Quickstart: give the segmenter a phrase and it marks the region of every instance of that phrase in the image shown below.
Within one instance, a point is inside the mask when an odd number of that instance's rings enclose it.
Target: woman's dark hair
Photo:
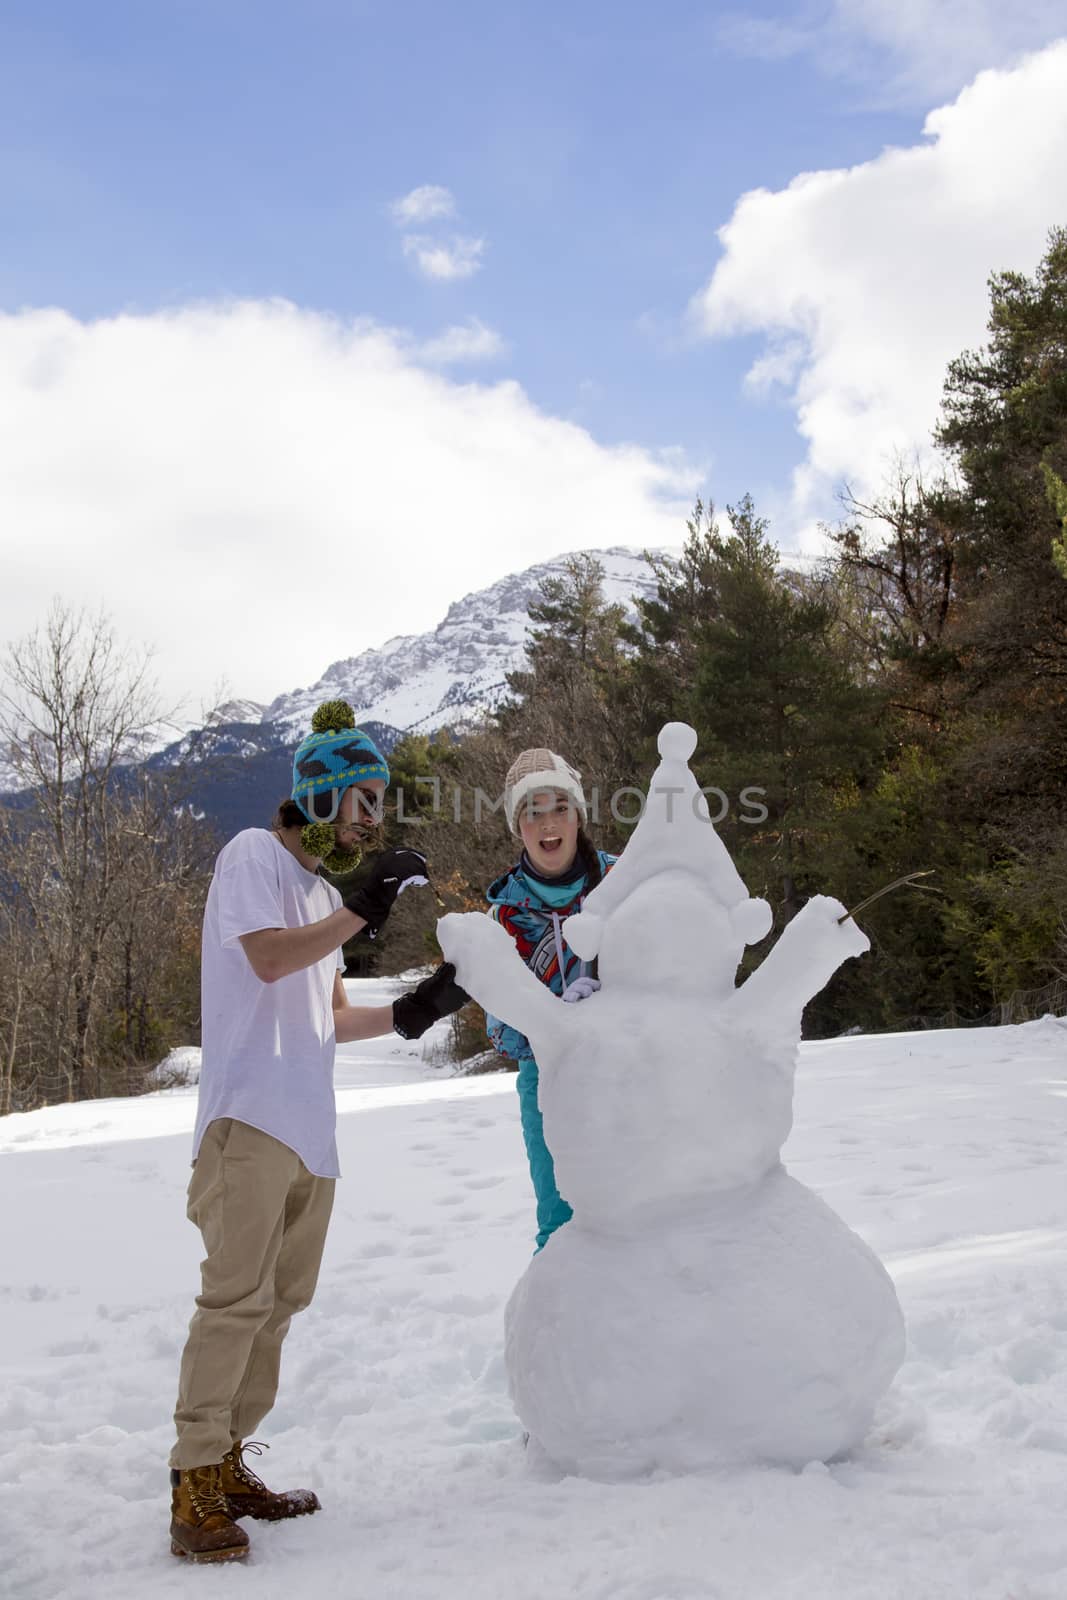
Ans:
[[[586,870],[587,892],[595,888],[601,880],[603,875],[598,853],[584,826],[580,825],[577,834],[577,858]]]
[[[302,827],[306,825],[308,819],[297,803],[290,798],[285,798],[279,803],[273,824],[274,829],[285,829],[293,827]]]

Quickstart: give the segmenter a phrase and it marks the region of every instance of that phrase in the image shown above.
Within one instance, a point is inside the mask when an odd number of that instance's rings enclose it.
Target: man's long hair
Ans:
[[[292,798],[287,797],[279,802],[272,826],[276,830],[282,830],[295,827],[303,827],[307,825],[308,819],[298,804]]]

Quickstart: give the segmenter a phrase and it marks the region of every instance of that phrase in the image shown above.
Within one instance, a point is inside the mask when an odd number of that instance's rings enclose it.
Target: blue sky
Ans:
[[[681,509],[697,489],[723,506],[751,489],[787,549],[808,545],[841,480],[873,482],[888,451],[926,445],[946,359],[982,336],[986,273],[1009,264],[1032,270],[1049,226],[1067,135],[1056,107],[1067,95],[1067,58],[1051,42],[1066,29],[1059,0],[1020,0],[1008,16],[991,0],[772,0],[760,13],[697,3],[454,4],[252,0],[94,0],[94,4],[9,1],[0,14],[0,320],[10,378],[8,472],[0,467],[0,522],[40,530],[16,556],[25,593],[0,619],[5,636],[43,605],[58,571],[125,623],[146,609],[127,572],[139,539],[175,561],[174,617],[157,614],[153,643],[179,651],[189,599],[178,583],[207,543],[235,552],[223,588],[255,549],[285,552],[287,524],[241,496],[263,460],[272,499],[364,558],[363,577],[383,594],[374,621],[296,630],[289,653],[250,637],[203,669],[261,698],[321,671],[330,658],[436,622],[447,599],[565,547],[681,537]],[[380,546],[428,477],[441,487],[411,509],[420,526],[440,512],[447,554],[397,602],[404,573]],[[1000,151],[1009,171],[984,194],[983,126],[1010,116]],[[451,213],[400,222],[395,204],[430,185]],[[331,413],[347,464],[315,509],[309,485],[329,479]],[[469,271],[434,277],[425,264],[434,248],[468,259]],[[291,600],[292,574],[267,609],[276,634]],[[135,472],[155,460],[157,503]],[[264,307],[279,298],[295,309],[283,324]]]
[[[780,473],[800,452],[789,412],[738,399],[752,341],[709,344],[685,338],[684,309],[717,256],[714,234],[746,189],[783,187],[800,170],[852,164],[917,135],[922,119],[911,112],[864,110],[854,90],[827,82],[811,61],[743,59],[717,38],[726,9],[694,4],[358,4],[313,0],[298,5],[229,0],[173,5],[101,3],[7,7],[0,29],[0,105],[5,126],[0,207],[10,227],[0,269],[0,300],[6,308],[57,303],[83,318],[217,297],[285,297],[305,306],[400,324],[428,337],[443,322],[474,316],[498,329],[512,351],[509,366],[538,404],[582,422],[602,440],[682,447],[714,468],[716,495],[728,500]],[[466,282],[425,281],[405,258],[388,203],[422,184],[445,185],[455,197],[463,235],[485,238],[484,266]]]

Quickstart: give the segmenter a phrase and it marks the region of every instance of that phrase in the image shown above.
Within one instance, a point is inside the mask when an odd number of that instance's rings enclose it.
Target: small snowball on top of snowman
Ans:
[[[597,960],[601,989],[578,1005],[564,1004],[524,967],[504,930],[482,913],[452,914],[439,921],[440,944],[465,990],[529,1038],[540,1068],[540,1104],[559,1188],[574,1216],[532,1260],[506,1308],[506,1359],[513,1402],[530,1437],[560,1470],[603,1479],[760,1461],[795,1465],[837,1457],[861,1443],[904,1355],[903,1319],[891,1280],[877,1257],[816,1194],[786,1173],[780,1152],[792,1126],[793,1085],[802,1010],[845,960],[868,951],[869,941],[838,901],[821,895],[808,901],[743,985],[734,980],[744,948],[767,937],[773,919],[768,902],[750,897],[720,837],[688,763],[697,745],[690,726],[665,725],[644,812],[617,864],[563,927],[568,945],[583,961]]]

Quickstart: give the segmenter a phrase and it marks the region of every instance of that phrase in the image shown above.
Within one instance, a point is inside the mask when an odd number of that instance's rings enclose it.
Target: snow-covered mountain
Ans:
[[[506,689],[506,674],[521,667],[528,627],[528,609],[545,578],[563,574],[565,555],[505,578],[452,604],[442,622],[430,633],[395,638],[380,647],[331,664],[315,684],[280,695],[254,718],[246,714],[231,720],[269,722],[293,731],[306,730],[315,707],[327,699],[342,698],[352,705],[359,723],[374,722],[397,730],[425,732],[467,724],[494,707]],[[587,552],[598,559],[605,570],[605,599],[632,609],[634,595],[653,595],[656,583],[651,568],[640,552],[622,546]]]
[[[265,706],[243,698],[218,707],[205,724],[156,749],[146,763],[153,768],[183,768],[190,806],[211,819],[225,837],[254,818],[268,816],[289,788],[293,745],[309,730],[312,713],[324,700],[340,698],[352,704],[358,722],[387,755],[405,732],[433,733],[443,728],[462,729],[492,710],[506,692],[506,674],[522,667],[529,624],[528,609],[546,578],[563,574],[565,554],[507,577],[452,604],[433,632],[397,638],[330,665],[314,684],[282,694]],[[635,596],[650,596],[656,591],[653,570],[640,551],[622,546],[588,552],[603,565],[605,598],[632,611]],[[0,751],[0,794],[20,788],[16,775],[4,767]]]

